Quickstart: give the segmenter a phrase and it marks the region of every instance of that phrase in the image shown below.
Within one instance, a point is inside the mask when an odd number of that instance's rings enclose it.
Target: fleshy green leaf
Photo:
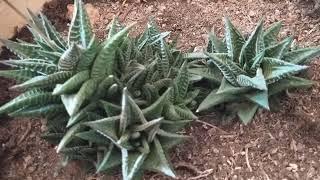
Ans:
[[[212,107],[216,105],[218,105],[227,102],[238,100],[240,100],[239,96],[227,93],[223,93],[217,94],[217,90],[218,89],[214,90],[202,101],[197,110],[197,112],[201,112],[202,111],[207,110]]]
[[[247,92],[250,88],[246,87],[242,87],[234,86],[228,82],[224,77],[221,82],[221,84],[217,92],[217,94],[239,94]]]
[[[59,60],[58,67],[60,71],[75,71],[77,66],[80,59],[80,51],[81,51],[77,45],[73,43],[69,46],[71,47],[65,51],[62,55]]]
[[[233,60],[232,61],[239,63],[239,59],[241,50],[245,42],[245,41],[239,30],[236,29],[229,19],[230,18],[225,18],[225,27],[226,33],[225,35],[228,52],[229,57]]]
[[[175,174],[173,170],[166,157],[166,155],[162,146],[157,138],[155,138],[153,144],[152,142],[150,153],[144,163],[143,166],[145,169],[157,172],[160,172],[171,177],[175,177]]]
[[[25,43],[19,43],[8,40],[6,40],[0,39],[1,42],[10,50],[16,55],[21,58],[23,59],[26,58],[37,59],[40,57],[38,53],[38,50],[41,48],[38,46],[33,44]]]
[[[38,73],[30,70],[1,70],[0,72],[0,76],[3,77],[13,79],[19,82],[23,82],[28,80],[39,75]]]
[[[138,173],[147,156],[147,154],[138,152],[130,152],[126,149],[121,149],[122,157],[122,175],[124,180],[134,180],[136,173]]]
[[[245,87],[249,87],[260,90],[267,90],[266,80],[265,79],[261,68],[260,67],[257,71],[256,76],[252,78],[248,76],[244,75],[241,75],[237,76],[237,81],[240,86]]]
[[[281,59],[286,51],[289,50],[291,44],[293,40],[293,38],[291,37],[289,37],[285,39],[281,42],[277,44],[270,46],[267,48],[266,47],[266,51],[265,53],[266,57]]]
[[[65,112],[64,106],[61,104],[54,104],[50,105],[42,106],[37,106],[30,108],[23,108],[19,110],[9,114],[10,116],[15,117],[34,117],[38,116],[42,117],[47,116],[52,114],[61,113]]]
[[[273,83],[290,75],[296,74],[308,68],[307,66],[300,65],[296,65],[288,62],[277,59],[269,58],[265,58],[262,65],[263,65],[263,73],[266,80],[268,84],[269,84]]]
[[[209,32],[209,40],[207,48],[207,52],[212,53],[227,53],[227,48],[223,41],[222,41],[219,39],[218,38],[213,32]]]
[[[237,74],[233,71],[232,70],[223,60],[213,54],[207,54],[210,58],[210,60],[208,62],[209,64],[212,63],[217,67],[218,67],[224,76],[231,84],[236,86],[238,85],[237,82],[236,78]]]
[[[92,130],[88,131],[80,132],[76,134],[75,135],[75,136],[92,143],[105,144],[109,144],[110,140],[105,137],[96,131],[95,130]]]
[[[320,54],[320,48],[305,48],[303,49],[299,49],[292,51],[289,52],[284,55],[283,60],[291,63],[298,64],[305,64],[313,58],[318,57]]]
[[[0,63],[2,63],[9,66],[16,67],[23,69],[34,71],[44,74],[51,74],[57,71],[58,67],[54,64],[46,61],[47,60],[35,59],[25,59],[23,60],[13,60],[1,61]]]
[[[71,22],[71,26],[69,30],[68,38],[68,42],[70,46],[72,43],[73,42],[77,43],[81,43],[83,47],[87,47],[87,46],[92,38],[93,35],[89,18],[86,11],[85,10],[82,0],[75,0],[73,16],[73,18]]]
[[[131,25],[123,29],[113,36],[108,40],[107,41],[104,46],[101,50],[99,54],[97,55],[96,59],[93,64],[93,66],[91,72],[91,77],[96,78],[101,78],[101,76],[109,75],[113,75],[114,69],[115,53],[117,48],[116,47],[122,42],[124,38],[128,33],[128,32],[132,27],[134,24]]]
[[[242,122],[246,125],[252,120],[255,114],[258,109],[259,106],[258,105],[254,103],[248,102],[249,103],[242,104],[238,106],[238,109],[237,114]]]
[[[266,47],[268,47],[274,44],[277,40],[278,35],[282,26],[282,22],[279,22],[275,23],[265,31],[264,36],[264,42]]]
[[[255,29],[249,38],[245,43],[241,50],[240,58],[239,63],[240,65],[244,65],[248,67],[250,67],[252,66],[254,57],[264,51],[263,31],[263,21],[260,21]]]
[[[249,93],[245,94],[245,97],[252,102],[253,102],[264,108],[268,110],[270,110],[269,105],[268,96],[268,92],[264,90],[265,91],[258,91],[260,90]]]
[[[62,101],[66,108],[66,109],[70,116],[72,116],[76,114],[79,110],[84,101],[87,100],[92,97],[92,96],[95,92],[97,85],[97,81],[93,79],[89,79],[83,84],[79,91],[75,94],[65,94],[61,96]]]
[[[66,147],[67,144],[74,138],[75,134],[82,130],[84,128],[80,125],[82,124],[78,124],[74,126],[69,129],[63,137],[60,142],[57,148],[57,153],[58,153],[65,147]]]
[[[69,118],[67,125],[67,127],[70,127],[79,122],[85,119],[90,111],[92,111],[99,106],[96,104],[98,103],[94,102],[92,103],[91,103],[84,107],[77,113]]]
[[[71,77],[73,73],[72,72],[62,71],[50,75],[44,76],[37,76],[21,84],[13,86],[12,88],[27,88],[42,87],[46,87],[54,85],[52,84],[62,83],[66,81],[67,79]]]
[[[106,137],[114,143],[117,143],[118,139],[119,141],[117,134],[119,132],[115,131],[118,129],[118,125],[117,125],[119,122],[120,116],[112,116],[114,117],[110,117],[99,120],[88,122],[84,123],[84,125],[88,126],[101,134]]]
[[[0,107],[0,114],[11,112],[18,110],[21,108],[25,108],[29,107],[45,105],[52,103],[58,103],[59,101],[59,97],[57,96],[52,96],[50,92],[46,92],[41,90],[35,89],[28,91],[20,95],[9,102]]]
[[[68,93],[72,93],[75,90],[79,89],[84,82],[89,79],[89,71],[81,71],[73,76],[61,85],[57,85],[53,91],[52,95],[59,95]]]
[[[97,172],[107,171],[105,170],[107,170],[117,166],[121,164],[121,154],[116,148],[113,144],[110,144],[107,152],[106,152],[102,161],[99,165],[98,163]]]
[[[280,80],[274,83],[269,85],[268,88],[269,92],[269,96],[271,96],[280,92],[284,91],[288,89],[297,88],[307,88],[311,87],[314,83],[313,81],[298,77],[290,76],[288,77]]]

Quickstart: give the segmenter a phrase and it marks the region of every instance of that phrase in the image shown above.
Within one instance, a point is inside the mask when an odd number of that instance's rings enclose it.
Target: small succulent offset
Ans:
[[[75,0],[75,8],[67,40],[62,37],[44,15],[37,16],[29,11],[31,18],[29,28],[34,38],[34,44],[18,40],[18,42],[6,40],[1,40],[7,47],[21,59],[17,60],[8,60],[0,62],[18,69],[0,71],[0,76],[11,78],[22,84],[11,87],[15,89],[26,90],[22,94],[0,107],[0,114],[6,113],[12,116],[44,117],[47,121],[48,132],[43,137],[51,143],[57,144],[57,152],[61,153],[66,161],[75,159],[84,160],[95,167],[98,172],[108,171],[122,164],[123,179],[139,179],[145,170],[157,171],[173,177],[174,173],[166,157],[167,151],[186,137],[175,133],[196,117],[190,109],[198,92],[192,88],[189,82],[188,63],[183,61],[180,51],[174,48],[174,44],[168,44],[164,39],[170,34],[166,32],[161,33],[153,22],[149,22],[147,28],[140,36],[133,38],[127,36],[133,25],[125,27],[115,18],[110,25],[108,36],[103,42],[99,42],[93,34],[88,17],[81,0]]]
[[[276,23],[264,32],[263,27],[263,21],[260,22],[250,36],[246,39],[235,27],[227,17],[225,20],[225,38],[222,42],[214,33],[209,33],[209,41],[206,52],[186,54],[184,58],[197,59],[208,59],[204,63],[195,65],[189,69],[190,73],[206,78],[213,79],[217,82],[221,81],[220,87],[213,90],[203,101],[200,105],[197,111],[203,111],[220,104],[225,103],[233,103],[237,104],[233,110],[238,116],[243,123],[247,124],[253,117],[259,107],[269,110],[269,98],[275,98],[281,92],[291,88],[308,87],[312,85],[312,81],[294,76],[309,67],[303,65],[316,56],[320,55],[320,48],[295,48],[292,46],[293,38],[289,37],[279,42],[276,40],[281,27],[281,23]],[[216,73],[221,72],[222,76]]]

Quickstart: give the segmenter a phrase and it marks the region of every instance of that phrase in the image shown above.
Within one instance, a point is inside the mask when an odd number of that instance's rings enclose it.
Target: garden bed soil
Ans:
[[[289,179],[320,179],[320,128],[319,124],[320,114],[320,61],[315,61],[310,64],[310,68],[306,74],[316,83],[311,89],[290,92],[290,96],[284,96],[281,102],[281,108],[276,112],[261,111],[248,126],[244,126],[237,121],[227,124],[220,123],[221,119],[218,115],[212,114],[200,117],[201,120],[214,124],[209,126],[203,123],[195,122],[182,133],[192,136],[190,140],[174,149],[170,156],[176,170],[178,179]],[[135,30],[142,31],[149,17],[153,16],[163,31],[172,31],[171,38],[178,37],[180,47],[185,50],[188,46],[205,45],[205,37],[209,28],[214,27],[215,32],[221,35],[223,31],[223,16],[228,15],[237,26],[244,32],[251,31],[262,16],[267,26],[274,22],[282,20],[284,27],[281,32],[281,36],[292,35],[301,46],[320,44],[320,24],[318,18],[307,17],[303,15],[304,9],[312,8],[311,4],[298,5],[291,1],[233,0],[171,0],[139,2],[128,1],[123,5],[120,1],[96,0],[89,0],[85,3],[90,3],[99,10],[100,16],[94,26],[95,31],[101,40],[106,36],[106,27],[114,15],[120,14],[120,19],[127,24],[135,21],[139,22]],[[53,146],[39,138],[46,125],[39,119],[29,119],[23,118],[14,120],[6,116],[2,116],[0,130],[0,179],[59,179],[63,180],[76,179],[119,179],[120,175],[109,176],[105,175],[86,175],[75,162],[63,168]],[[73,3],[69,0],[57,0],[45,5],[44,12],[59,30],[66,34],[67,25],[66,10],[67,4]],[[12,86],[14,82],[6,79],[0,78],[0,104],[4,103],[16,96],[16,92],[8,91],[8,87]],[[16,35],[20,38],[30,41],[30,34],[24,28]],[[158,174],[147,173],[144,179],[171,179]],[[4,49],[0,59],[7,59],[13,56]]]

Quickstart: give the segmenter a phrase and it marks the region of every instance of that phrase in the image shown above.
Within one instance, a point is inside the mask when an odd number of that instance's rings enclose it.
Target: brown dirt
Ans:
[[[320,61],[312,63],[307,75],[317,83],[310,89],[291,92],[291,96],[283,98],[279,112],[260,112],[251,124],[244,126],[237,122],[227,125],[221,125],[217,123],[212,127],[195,122],[191,127],[187,128],[185,133],[191,135],[192,139],[174,150],[171,155],[179,179],[316,179],[320,179],[320,137],[319,133],[320,101]],[[120,12],[120,19],[127,23],[135,21],[139,23],[137,30],[142,30],[149,17],[153,16],[163,30],[172,31],[172,36],[179,36],[179,46],[186,50],[187,47],[206,44],[204,38],[208,28],[214,27],[215,31],[219,34],[223,33],[222,17],[227,14],[243,32],[249,32],[260,18],[264,17],[267,25],[277,21],[282,20],[285,26],[282,30],[281,36],[293,35],[300,45],[316,45],[320,43],[319,19],[304,16],[303,12],[312,6],[305,4],[298,6],[292,1],[234,0],[172,0],[154,1],[150,0],[146,3],[135,2],[129,0],[123,7],[119,1],[98,0],[85,1],[91,3],[100,11],[100,17],[94,28],[99,38],[105,37],[106,31],[106,26],[113,17]],[[41,120],[20,119],[13,121],[7,117],[1,117],[2,123],[0,127],[0,170],[0,179],[43,179],[118,179],[119,177],[84,175],[77,165],[72,164],[63,170],[53,147],[39,138],[43,127]],[[60,31],[66,31],[68,21],[65,16],[67,4],[72,1],[57,0],[45,6],[45,12],[54,23]],[[13,97],[16,93],[8,91],[8,87],[14,83],[4,79],[0,79],[2,84],[0,102],[3,103]],[[151,173],[146,175],[144,179],[169,179],[161,175]],[[220,119],[213,114],[200,118],[208,122],[216,122]],[[8,54],[2,54],[1,59],[8,58]],[[28,34],[22,33],[19,37],[28,37]]]

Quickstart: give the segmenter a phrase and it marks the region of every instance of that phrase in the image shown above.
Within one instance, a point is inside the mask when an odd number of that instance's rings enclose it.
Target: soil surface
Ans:
[[[320,179],[320,127],[319,123],[320,115],[320,61],[315,61],[310,64],[310,68],[306,75],[316,82],[312,88],[305,90],[293,91],[281,100],[281,108],[276,112],[261,111],[247,127],[237,121],[226,125],[221,123],[220,117],[214,114],[200,117],[201,120],[213,124],[209,125],[195,121],[184,133],[192,136],[191,140],[179,146],[170,154],[179,179],[195,180],[200,179],[304,179]],[[223,31],[223,25],[222,18],[226,15],[230,17],[236,26],[246,33],[251,31],[262,16],[267,26],[274,22],[282,20],[284,25],[280,36],[292,35],[301,46],[316,45],[320,43],[320,23],[318,15],[312,18],[303,14],[314,6],[310,3],[303,3],[299,5],[292,1],[286,0],[163,0],[134,1],[127,0],[123,5],[120,1],[99,0],[87,0],[86,3],[90,3],[99,10],[100,16],[93,26],[97,35],[101,39],[105,38],[107,25],[115,15],[120,15],[120,19],[127,24],[135,21],[139,23],[136,29],[141,32],[149,17],[154,17],[162,30],[172,32],[171,38],[178,37],[181,49],[192,46],[205,45],[207,30],[213,28],[215,32],[221,35]],[[86,175],[75,162],[63,168],[53,146],[39,138],[41,133],[46,127],[40,119],[19,119],[13,120],[8,117],[1,117],[0,136],[0,179],[59,179],[63,180],[76,179],[119,179],[120,175],[111,176],[103,175]],[[67,4],[72,4],[71,0],[57,0],[45,5],[44,12],[59,30],[65,34],[69,21],[66,16]],[[0,79],[0,100],[1,104],[16,96],[17,92],[8,91],[8,87],[12,86],[14,82],[4,79]],[[171,179],[159,174],[148,173],[144,179]],[[23,29],[17,36],[26,40],[31,36]],[[4,50],[0,59],[8,59],[12,55]]]

